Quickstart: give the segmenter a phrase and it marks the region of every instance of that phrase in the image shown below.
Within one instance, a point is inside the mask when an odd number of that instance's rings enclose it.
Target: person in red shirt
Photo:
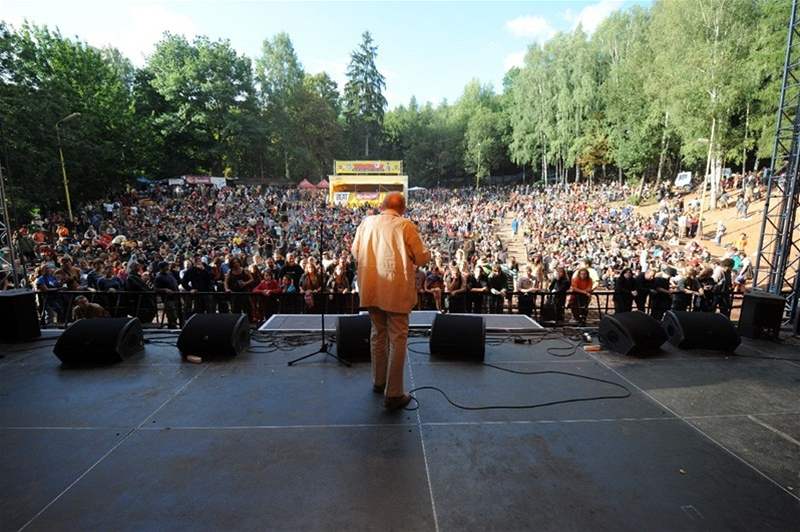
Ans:
[[[66,238],[70,235],[69,230],[67,227],[63,225],[59,225],[59,226],[56,231],[57,235],[61,238]]]
[[[576,321],[580,324],[585,324],[594,283],[590,276],[587,268],[580,268],[571,283],[572,294],[570,300],[570,307]]]
[[[253,288],[252,293],[265,297],[254,297],[255,303],[253,313],[253,317],[256,322],[271,316],[278,307],[276,300],[273,296],[282,292],[279,282],[274,278],[273,274],[269,269],[265,269],[262,274],[262,278],[259,284]]]
[[[271,271],[265,269],[261,282],[251,291],[258,294],[269,295],[281,293],[280,285],[274,278]]]

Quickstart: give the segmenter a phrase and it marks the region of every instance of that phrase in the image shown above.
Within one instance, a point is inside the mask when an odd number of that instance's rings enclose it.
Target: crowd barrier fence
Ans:
[[[74,320],[75,301],[80,295],[103,307],[111,317],[137,316],[145,326],[160,328],[180,328],[193,313],[246,313],[254,327],[276,314],[318,314],[324,309],[327,314],[357,314],[360,310],[358,293],[316,293],[307,295],[302,293],[263,294],[243,292],[189,292],[165,293],[156,291],[140,292],[119,291],[107,292],[89,290],[73,291],[60,290],[37,293],[37,303],[41,327],[47,328],[64,328]],[[439,310],[444,312],[490,314],[523,313],[545,326],[576,322],[589,325],[597,325],[604,315],[615,313],[614,291],[599,290],[584,298],[572,292],[511,292],[504,294],[480,293],[467,293],[457,294],[420,292],[415,310]],[[735,320],[738,316],[743,294],[729,292],[730,317]],[[642,306],[632,305],[633,310],[653,311],[649,300]]]

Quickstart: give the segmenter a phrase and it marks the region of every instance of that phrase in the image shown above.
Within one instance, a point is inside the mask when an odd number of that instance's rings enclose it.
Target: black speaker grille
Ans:
[[[599,336],[602,344],[610,350],[627,355],[641,355],[656,352],[667,339],[666,333],[659,322],[647,315],[637,311],[604,316],[599,327]]]
[[[431,329],[431,334],[429,343],[431,356],[459,360],[483,361],[485,357],[485,320],[479,316],[455,315],[440,314],[435,317]]]
[[[248,348],[250,343],[250,330],[247,316],[243,314],[195,314],[187,321],[178,338],[177,346],[182,355],[194,355],[207,358],[236,356]]]
[[[100,365],[118,362],[142,350],[144,342],[141,324],[137,318],[95,318],[78,320],[68,327],[60,336],[54,348],[54,352],[63,363],[69,365]]]
[[[367,362],[371,361],[370,346],[371,322],[369,315],[356,315],[352,316],[344,316],[338,318],[336,328],[336,352],[339,357],[350,362]]]
[[[740,338],[733,324],[726,316],[717,313],[668,311],[664,317],[663,326],[669,338],[670,343],[684,349],[702,349],[731,352],[740,344]]]

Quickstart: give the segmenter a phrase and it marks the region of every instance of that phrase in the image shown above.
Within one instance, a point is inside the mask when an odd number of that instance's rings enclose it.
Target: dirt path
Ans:
[[[745,219],[737,218],[736,207],[703,212],[704,222],[704,233],[702,243],[715,255],[721,255],[724,251],[724,244],[737,242],[742,232],[748,235],[748,243],[745,251],[752,256],[757,249],[763,214],[764,200],[751,203],[748,210],[749,217]],[[717,246],[713,240],[718,219],[722,220],[727,229],[726,234],[723,238],[723,246]],[[658,204],[652,204],[636,209],[641,216],[649,216],[658,209]],[[697,196],[693,194],[685,197],[686,203]]]
[[[516,237],[512,233],[512,221],[514,217],[514,213],[508,212],[502,219],[498,228],[498,234],[501,239],[507,246],[509,257],[516,257],[517,261],[520,266],[527,264],[527,256],[523,241],[521,227]]]
[[[727,228],[727,231],[722,244],[736,242],[742,232],[747,233],[748,237],[747,253],[751,256],[755,251],[758,244],[758,237],[761,227],[764,200],[751,203],[748,213],[748,219],[737,219],[735,207],[704,212],[704,236],[702,243],[715,255],[721,255],[724,251],[724,247],[716,245],[713,240],[717,221],[722,219]],[[507,245],[509,256],[515,256],[520,265],[528,264],[521,230],[514,236],[512,230],[512,221],[515,213],[507,212],[503,219],[498,223],[497,232],[503,242]],[[637,212],[643,216],[649,216],[658,208],[657,204],[651,204],[646,206],[637,208]],[[687,202],[695,196],[693,195],[686,198]],[[681,239],[684,244],[686,239]]]

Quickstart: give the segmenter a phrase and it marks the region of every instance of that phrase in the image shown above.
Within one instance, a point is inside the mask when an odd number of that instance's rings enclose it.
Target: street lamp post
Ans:
[[[75,112],[61,119],[55,124],[61,167],[68,214],[70,222],[74,221],[71,205],[68,182],[65,166],[59,126],[63,123],[81,116],[81,113]]]
[[[17,261],[14,238],[14,234],[10,218],[8,214],[7,201],[5,190],[4,178],[2,171],[2,161],[0,161],[0,246],[7,244],[9,249],[8,253],[10,261],[10,275],[12,276],[14,288],[19,287],[19,277],[17,269]]]

